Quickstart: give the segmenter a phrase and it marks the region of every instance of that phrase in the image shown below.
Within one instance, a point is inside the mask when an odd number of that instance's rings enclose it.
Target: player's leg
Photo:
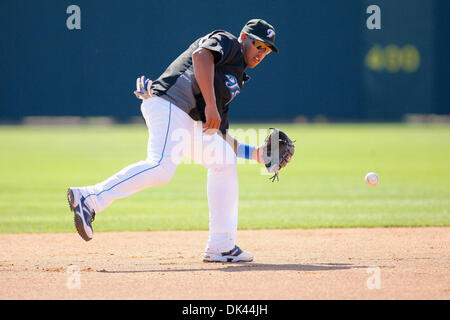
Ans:
[[[242,251],[236,246],[238,219],[238,207],[239,191],[236,161],[236,156],[230,145],[218,135],[209,136],[204,134],[197,128],[194,137],[194,143],[197,142],[195,154],[191,157],[196,161],[208,169],[207,178],[207,193],[209,209],[209,237],[204,258],[205,261],[250,261],[254,258],[250,253]],[[201,150],[197,150],[200,145]]]
[[[156,97],[144,101],[140,107],[147,125],[149,134],[147,154],[147,159],[128,166],[109,178],[97,184],[90,186],[68,189],[72,194],[72,199],[69,198],[69,205],[72,200],[71,209],[73,208],[77,219],[76,209],[79,205],[78,215],[83,227],[80,231],[76,221],[74,221],[80,234],[85,240],[92,238],[92,228],[89,222],[90,218],[82,211],[100,213],[115,200],[129,196],[141,190],[166,183],[171,179],[179,163],[179,159],[173,156],[172,150],[176,145],[170,137],[173,131],[183,124],[184,119],[179,116],[183,112],[163,99]],[[83,228],[85,231],[83,235]]]
[[[92,204],[92,208],[97,213],[102,211],[111,204],[114,200],[127,197],[141,190],[166,183],[172,178],[178,164],[171,157],[171,152],[172,144],[169,138],[171,133],[177,125],[176,115],[174,116],[174,107],[168,102],[160,98],[154,98],[144,100],[141,106],[141,110],[147,125],[149,134],[146,160],[135,163],[128,166],[109,178],[95,185],[83,188],[83,191],[87,191],[86,198]]]

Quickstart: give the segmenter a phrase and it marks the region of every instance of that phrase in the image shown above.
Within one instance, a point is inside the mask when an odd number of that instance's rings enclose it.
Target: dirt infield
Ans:
[[[206,231],[189,231],[114,233],[97,233],[92,241],[86,243],[76,234],[0,234],[0,299],[124,299],[239,300],[362,299],[450,299],[450,227],[434,228],[326,229],[296,230],[239,230],[238,245],[255,254],[255,261],[250,263],[203,263],[201,257],[208,235]]]

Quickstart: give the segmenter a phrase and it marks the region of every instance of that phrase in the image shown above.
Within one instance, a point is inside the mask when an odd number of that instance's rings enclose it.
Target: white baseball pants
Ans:
[[[212,136],[202,134],[202,123],[192,119],[183,111],[176,106],[158,96],[143,101],[141,108],[149,133],[147,159],[128,166],[104,181],[92,186],[84,187],[80,189],[87,200],[87,204],[98,213],[108,207],[114,200],[126,197],[146,188],[152,187],[169,182],[183,157],[187,157],[202,165],[208,169],[207,178],[207,193],[209,209],[209,236],[207,248],[221,252],[229,251],[234,247],[237,235],[238,211],[238,181],[236,163],[236,156],[232,148],[223,138],[216,134]]]

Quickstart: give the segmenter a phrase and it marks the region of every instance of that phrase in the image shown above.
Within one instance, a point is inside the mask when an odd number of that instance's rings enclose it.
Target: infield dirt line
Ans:
[[[255,260],[250,263],[202,263],[202,255],[208,235],[207,231],[172,231],[96,233],[92,241],[84,242],[76,233],[64,234],[0,234],[0,299],[115,299],[248,300],[353,299],[450,299],[450,227],[428,228],[309,229],[279,230],[239,230],[238,235],[238,246],[255,254]]]

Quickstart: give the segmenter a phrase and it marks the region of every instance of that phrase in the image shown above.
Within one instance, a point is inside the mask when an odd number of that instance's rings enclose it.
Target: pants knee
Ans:
[[[237,169],[236,162],[232,163],[225,163],[218,166],[212,167],[214,168],[209,168],[209,174],[218,175],[224,175],[233,176],[237,174]]]
[[[171,162],[166,160],[158,162],[150,161],[147,160],[148,165],[151,169],[150,171],[149,182],[153,185],[160,185],[168,183],[174,175],[177,166]]]
[[[176,168],[177,167],[172,166],[168,166],[163,164],[159,164],[161,165],[161,178],[162,184],[168,183],[172,178],[174,175]]]
[[[159,184],[163,184],[167,183],[171,180],[174,175],[177,168],[177,165],[172,162],[172,161],[164,159],[164,160],[158,163],[158,172]]]
[[[217,172],[231,172],[236,171],[237,160],[236,155],[231,147],[223,140],[224,145],[221,150],[212,156],[206,160],[207,166],[210,170]]]

